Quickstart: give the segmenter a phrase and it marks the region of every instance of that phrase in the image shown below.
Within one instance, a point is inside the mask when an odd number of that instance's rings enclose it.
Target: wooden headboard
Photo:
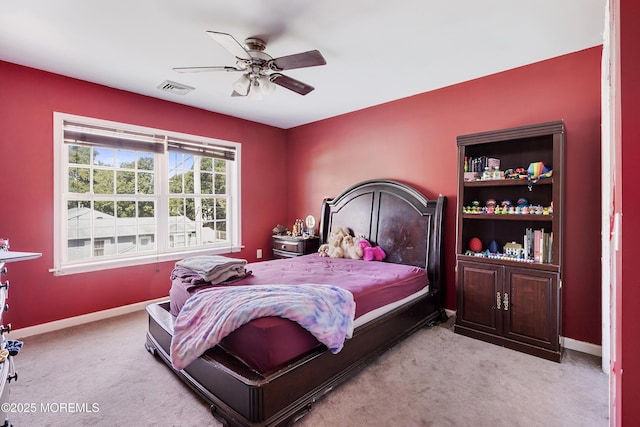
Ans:
[[[443,195],[434,200],[429,200],[419,192],[406,184],[390,180],[368,180],[352,186],[333,199],[325,199],[323,203],[320,226],[321,243],[326,242],[330,232],[341,227],[349,229],[354,236],[362,236],[375,245],[381,246],[387,255],[385,262],[411,265],[424,268],[428,271],[431,290],[440,292],[440,299],[444,296],[444,282],[442,267],[442,238],[443,212],[446,199]]]

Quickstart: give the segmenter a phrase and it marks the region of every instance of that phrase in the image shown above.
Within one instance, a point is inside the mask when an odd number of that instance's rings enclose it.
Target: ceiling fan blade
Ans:
[[[269,76],[269,78],[273,83],[288,89],[297,93],[301,95],[305,95],[314,90],[314,87],[302,82],[292,78],[279,73],[274,73]]]
[[[243,46],[232,36],[230,34],[212,31],[207,31],[208,34],[221,45],[236,57],[240,59],[249,60],[249,62],[252,58]]]
[[[217,71],[225,71],[229,72],[240,71],[245,71],[242,69],[229,66],[206,66],[204,67],[183,67],[173,68],[174,71],[182,73],[204,72]]]
[[[247,96],[247,94],[243,94],[239,93],[238,92],[234,90],[231,95],[233,97],[243,97]]]
[[[325,65],[326,61],[322,55],[318,50],[314,50],[310,51],[281,57],[269,61],[269,67],[275,71],[279,71],[300,68],[323,65]]]

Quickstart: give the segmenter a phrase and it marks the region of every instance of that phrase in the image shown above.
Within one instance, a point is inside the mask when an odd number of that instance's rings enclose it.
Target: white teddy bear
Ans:
[[[320,256],[339,258],[362,259],[363,255],[362,249],[358,243],[361,238],[352,236],[349,231],[349,230],[343,227],[339,227],[329,235],[327,243],[320,246],[318,250]]]

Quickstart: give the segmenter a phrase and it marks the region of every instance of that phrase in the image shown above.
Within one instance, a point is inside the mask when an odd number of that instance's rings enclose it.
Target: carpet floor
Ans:
[[[451,320],[441,325],[419,331],[377,359],[356,376],[317,402],[309,414],[297,424],[302,427],[337,426],[601,426],[608,426],[608,376],[601,371],[599,358],[567,350],[561,363],[551,362],[456,334]],[[144,347],[147,324],[146,312],[140,312],[23,339],[24,347],[14,360],[20,380],[9,384],[8,419],[15,426],[220,426],[211,416],[207,405],[185,385],[158,359],[149,354]]]

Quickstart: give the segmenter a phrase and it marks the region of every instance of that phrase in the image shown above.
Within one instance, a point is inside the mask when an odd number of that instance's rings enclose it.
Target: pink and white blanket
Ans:
[[[272,316],[284,317],[298,323],[312,334],[334,354],[342,349],[345,339],[352,337],[355,312],[355,303],[352,293],[334,285],[308,284],[294,285],[226,286],[201,290],[189,298],[176,318],[171,345],[171,356],[172,364],[175,369],[183,369],[210,348],[216,345],[226,336],[241,326],[256,318]]]

